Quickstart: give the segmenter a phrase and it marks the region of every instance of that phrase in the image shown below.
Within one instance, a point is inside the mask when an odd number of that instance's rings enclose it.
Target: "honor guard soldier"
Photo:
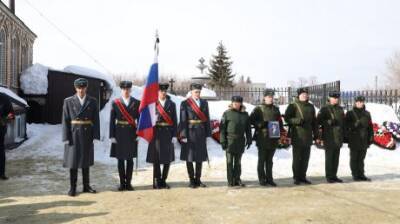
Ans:
[[[350,166],[352,174],[354,181],[369,181],[371,180],[365,176],[364,169],[364,162],[368,147],[373,143],[373,139],[374,135],[370,113],[366,110],[365,105],[365,97],[361,96],[357,96],[355,99],[355,104],[352,110],[348,111],[346,114],[346,127],[348,135],[348,143],[350,150]]]
[[[280,111],[278,107],[273,104],[274,90],[270,89],[266,89],[264,92],[264,101],[262,105],[256,107],[253,111],[250,116],[252,125],[255,127],[255,132],[254,137],[258,150],[258,159],[257,170],[259,182],[261,186],[269,185],[274,187],[277,186],[273,179],[273,173],[272,175],[273,165],[273,158],[280,139],[280,134],[283,129],[283,124]]]
[[[5,169],[6,157],[4,141],[5,141],[5,136],[7,132],[7,124],[8,120],[13,119],[13,110],[11,102],[9,98],[6,94],[0,93],[0,180],[7,180],[8,178],[5,174]]]
[[[225,111],[222,117],[220,128],[220,141],[222,149],[226,151],[227,174],[228,184],[229,187],[238,186],[244,187],[246,185],[242,183],[240,176],[241,176],[241,158],[247,145],[247,149],[251,146],[252,142],[252,135],[251,130],[250,119],[245,107],[242,104],[244,99],[240,96],[232,96],[232,102],[229,107],[229,109]]]
[[[131,184],[134,163],[133,158],[137,157],[137,151],[138,145],[136,131],[137,120],[139,117],[139,109],[140,101],[131,96],[132,81],[121,81],[120,84],[121,92],[121,96],[113,101],[112,104],[110,116],[110,131],[109,136],[112,142],[111,147],[110,157],[115,157],[118,161],[118,170],[120,181],[119,191],[133,191],[134,189]]]
[[[319,143],[324,146],[325,152],[325,167],[326,179],[328,183],[342,183],[343,181],[337,177],[337,174],[339,162],[340,150],[342,146],[344,141],[345,126],[345,116],[343,108],[339,105],[340,93],[341,92],[335,91],[329,93],[328,104],[322,107],[319,112],[317,117],[318,125],[322,130],[320,138],[323,140]]]
[[[201,182],[202,164],[203,162],[208,160],[207,147],[207,143],[208,139],[211,139],[211,132],[209,112],[208,102],[200,98],[200,95],[202,87],[200,84],[193,83],[191,86],[191,96],[182,102],[180,108],[180,112],[179,137],[182,143],[180,159],[186,162],[188,175],[190,180],[189,187],[193,188],[200,187],[206,187],[206,185]],[[193,163],[196,165],[195,170]]]
[[[316,140],[318,136],[318,127],[316,119],[316,115],[314,106],[309,101],[309,92],[308,88],[300,88],[297,90],[298,96],[293,103],[289,104],[286,110],[285,115],[285,120],[289,126],[289,136],[291,137],[293,157],[293,161],[292,165],[293,173],[294,184],[299,185],[302,183],[307,184],[312,184],[306,177],[310,155],[311,145],[313,144],[313,140]]]
[[[83,192],[92,193],[96,193],[96,191],[91,188],[89,180],[89,167],[94,164],[94,147],[93,142],[95,139],[100,140],[100,128],[98,103],[96,99],[86,94],[88,82],[85,78],[79,78],[74,81],[76,95],[66,98],[63,105],[62,124],[62,140],[65,144],[64,159],[63,166],[70,169],[70,189],[68,193],[69,196],[76,196],[76,189],[78,170],[80,168],[82,169],[83,185]]]
[[[159,83],[158,101],[156,103],[156,110],[157,118],[156,125],[154,129],[154,139],[149,143],[146,161],[153,164],[153,189],[159,189],[164,188],[168,189],[171,187],[165,182],[168,176],[170,164],[175,160],[174,145],[177,141],[177,116],[175,103],[171,100],[167,94],[167,92],[169,85],[168,83]],[[161,173],[160,163],[163,165],[163,169]]]

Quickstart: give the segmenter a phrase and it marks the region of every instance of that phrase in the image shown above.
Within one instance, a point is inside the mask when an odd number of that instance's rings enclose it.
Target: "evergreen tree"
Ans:
[[[227,55],[227,51],[225,47],[222,42],[220,42],[217,48],[217,54],[212,56],[212,57],[208,71],[208,75],[210,76],[210,85],[213,87],[224,88],[229,87],[233,87],[233,83],[235,75],[236,74],[232,74],[231,64],[233,63]]]

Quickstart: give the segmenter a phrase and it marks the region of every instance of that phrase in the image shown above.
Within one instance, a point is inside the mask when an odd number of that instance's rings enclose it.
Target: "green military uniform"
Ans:
[[[301,101],[297,98],[294,103],[289,104],[286,110],[285,115],[285,120],[289,126],[289,135],[291,138],[293,149],[293,161],[292,165],[293,173],[293,177],[295,181],[295,184],[300,184],[301,182],[309,184],[311,183],[306,178],[306,173],[308,168],[308,164],[310,156],[311,146],[313,144],[313,140],[316,139],[318,131],[315,110],[313,105],[307,101]],[[308,90],[304,88],[300,88],[298,91],[299,95],[304,92],[308,92]]]
[[[257,170],[259,182],[262,185],[271,184],[269,185],[276,186],[276,185],[273,181],[272,168],[273,170],[273,157],[279,142],[279,138],[270,138],[269,136],[267,124],[271,121],[278,121],[280,125],[280,129],[283,130],[283,123],[281,118],[281,114],[278,107],[272,104],[262,104],[254,109],[250,116],[252,125],[255,127],[255,133],[254,137],[258,150],[258,159]]]
[[[340,150],[343,144],[345,131],[344,129],[345,117],[343,108],[339,105],[328,104],[320,109],[317,118],[319,126],[322,128],[322,135],[321,137],[323,141],[325,152],[325,168],[326,178],[328,182],[342,182],[337,176],[338,167],[339,163]]]
[[[346,113],[346,126],[348,134],[348,138],[350,151],[350,164],[352,175],[354,180],[359,181],[369,181],[370,179],[365,176],[364,169],[364,160],[366,156],[367,150],[373,141],[373,131],[371,117],[370,113],[365,108],[358,108],[354,107],[354,108]],[[355,100],[362,100],[365,98],[359,97]]]
[[[226,151],[227,171],[228,186],[244,186],[241,182],[240,175],[241,177],[241,158],[244,151],[246,145],[249,147],[252,141],[250,121],[249,115],[246,111],[243,105],[240,110],[230,108],[224,112],[221,122],[220,127],[220,141],[222,148]],[[234,96],[232,100],[235,100]]]

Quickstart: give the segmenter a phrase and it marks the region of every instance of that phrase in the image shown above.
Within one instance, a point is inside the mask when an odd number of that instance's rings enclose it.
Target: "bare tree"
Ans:
[[[386,81],[386,86],[389,88],[395,89],[400,88],[400,52],[395,52],[392,57],[388,59],[386,63],[387,65],[387,72],[385,75],[387,80]]]

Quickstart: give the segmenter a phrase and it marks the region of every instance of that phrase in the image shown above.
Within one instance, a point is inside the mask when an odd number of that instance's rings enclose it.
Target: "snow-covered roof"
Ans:
[[[74,74],[90,78],[94,78],[98,79],[103,80],[107,83],[109,89],[113,89],[115,85],[115,81],[113,80],[112,76],[100,72],[96,70],[80,66],[72,65],[66,67],[62,70],[56,70],[38,63],[36,63],[22,72],[20,79],[21,84],[21,88],[24,94],[35,95],[44,95],[48,93],[48,71],[51,70],[71,73]]]
[[[5,94],[9,96],[11,98],[26,106],[28,106],[27,102],[22,98],[17,95],[9,89],[8,88],[0,87],[0,92]]]
[[[65,66],[64,71],[67,72],[88,77],[103,80],[107,82],[109,88],[112,89],[113,89],[115,85],[115,81],[113,79],[111,75],[105,74],[93,69],[88,68],[80,66],[74,65],[70,65],[66,67]]]
[[[20,78],[21,88],[24,94],[44,95],[47,94],[48,86],[48,80],[47,78],[49,67],[37,63],[23,71]]]

